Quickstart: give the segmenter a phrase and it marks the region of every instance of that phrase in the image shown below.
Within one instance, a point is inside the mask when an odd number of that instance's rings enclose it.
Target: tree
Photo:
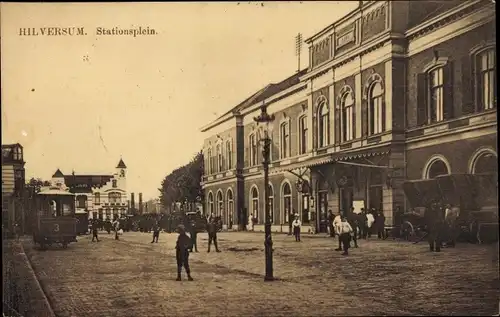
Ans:
[[[28,194],[32,194],[29,196],[31,196],[40,192],[41,191],[41,187],[46,186],[50,186],[50,182],[48,181],[43,181],[42,179],[38,178],[31,178],[27,183],[25,187],[26,190]]]
[[[181,167],[176,169],[164,178],[159,189],[160,193],[160,200],[163,207],[169,210],[173,203],[180,202],[195,203],[203,200],[203,191],[200,184],[202,179],[203,171],[203,155],[201,152],[196,154],[194,158],[187,164]]]

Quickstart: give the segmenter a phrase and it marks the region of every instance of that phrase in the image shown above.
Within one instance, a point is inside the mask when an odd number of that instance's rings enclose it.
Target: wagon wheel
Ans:
[[[415,228],[413,225],[410,221],[404,221],[401,226],[401,235],[405,240],[410,241],[415,237]]]

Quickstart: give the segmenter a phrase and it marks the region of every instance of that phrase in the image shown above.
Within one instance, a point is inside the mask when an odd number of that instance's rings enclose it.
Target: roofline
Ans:
[[[371,1],[366,3],[365,3],[360,6],[359,4],[352,10],[329,25],[313,35],[308,38],[304,41],[307,44],[309,44],[319,37],[330,31],[339,25],[348,20],[354,16],[359,12],[373,5],[379,1]]]
[[[11,144],[2,144],[2,148],[7,147],[5,148],[10,147],[18,146],[22,148],[24,147],[19,143],[13,143]]]

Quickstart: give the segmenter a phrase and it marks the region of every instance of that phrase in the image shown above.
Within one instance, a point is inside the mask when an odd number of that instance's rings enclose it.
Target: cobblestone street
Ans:
[[[161,233],[159,244],[151,244],[151,234],[131,232],[125,234],[116,242],[111,235],[100,233],[101,243],[91,243],[89,236],[84,236],[65,250],[55,246],[44,252],[34,248],[28,237],[22,243],[57,316],[151,316],[207,315],[212,316],[320,316],[345,315],[492,315],[498,313],[498,245],[459,245],[454,249],[445,249],[440,253],[429,253],[425,243],[413,244],[406,242],[369,240],[360,242],[360,248],[353,249],[349,257],[343,257],[333,250],[338,245],[331,238],[305,235],[301,243],[294,242],[292,236],[274,235],[274,274],[280,280],[270,283],[263,282],[264,262],[263,233],[219,233],[219,244],[223,253],[207,252],[207,235],[199,234],[199,253],[192,253],[190,260],[195,281],[176,282],[175,244],[176,234]]]

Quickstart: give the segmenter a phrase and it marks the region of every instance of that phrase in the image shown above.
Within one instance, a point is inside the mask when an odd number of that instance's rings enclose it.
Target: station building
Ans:
[[[115,169],[114,173],[110,173],[106,175],[98,175],[78,174],[72,173],[68,175],[63,174],[59,169],[53,174],[51,181],[51,187],[56,187],[64,190],[68,190],[75,194],[76,204],[76,214],[88,214],[88,219],[113,220],[116,218],[124,217],[128,214],[129,204],[127,197],[126,177],[127,167],[121,158]]]
[[[325,232],[327,212],[371,207],[384,212],[387,227],[396,223],[398,215],[410,207],[403,190],[403,181],[431,178],[444,174],[497,172],[496,55],[495,6],[490,0],[467,1],[361,1],[356,9],[305,41],[309,48],[309,67],[276,84],[270,84],[201,129],[207,136],[204,143],[205,170],[202,183],[205,193],[205,211],[223,216],[223,223],[244,224],[252,213],[263,226],[265,205],[264,186],[269,186],[270,194],[267,200],[273,217],[273,231],[287,231],[291,213],[299,214],[306,231]],[[258,116],[263,104],[267,105],[267,111],[274,114],[269,185],[263,183],[262,156],[254,117]],[[495,209],[497,193],[492,192],[488,199]]]

